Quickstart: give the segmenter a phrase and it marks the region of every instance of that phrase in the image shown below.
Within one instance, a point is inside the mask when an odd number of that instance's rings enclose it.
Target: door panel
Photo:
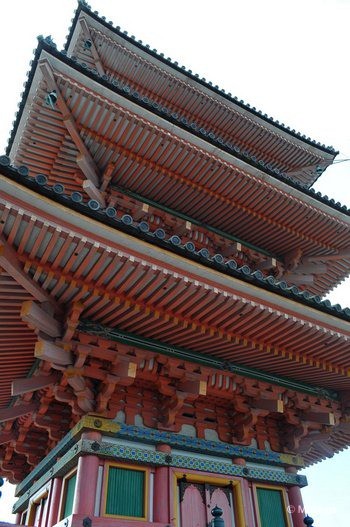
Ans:
[[[223,518],[225,523],[225,527],[235,527],[233,504],[233,499],[232,488],[228,487],[198,483],[193,483],[185,481],[179,481],[179,507],[180,527],[209,527],[213,518],[210,511],[217,505],[223,510]]]
[[[181,527],[205,527],[207,523],[207,518],[205,500],[205,492],[204,485],[195,483],[180,482],[179,487],[180,493],[180,523]]]
[[[209,485],[208,491],[209,493],[208,500],[208,504],[209,522],[212,518],[211,511],[216,505],[222,509],[223,513],[222,517],[225,523],[225,527],[234,527],[234,517],[233,510],[232,489],[225,487],[220,487]]]

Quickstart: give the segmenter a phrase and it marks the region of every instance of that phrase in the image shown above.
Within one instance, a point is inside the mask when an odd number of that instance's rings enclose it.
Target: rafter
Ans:
[[[38,402],[27,403],[27,404],[23,403],[16,406],[8,407],[9,408],[0,409],[0,422],[4,422],[12,420],[22,416],[34,412],[38,408],[39,404]]]
[[[294,273],[289,273],[284,275],[284,278],[290,283],[292,283],[296,285],[313,285],[314,281],[314,276],[312,275],[306,275]]]
[[[52,307],[56,313],[62,313],[62,310],[55,300],[20,267],[17,253],[8,243],[4,238],[0,236],[0,266],[19,284],[31,295],[40,302],[48,302]]]
[[[333,260],[337,261],[341,259],[350,259],[350,249],[345,249],[343,250],[335,252],[337,253],[326,255],[313,255],[307,256],[303,259],[307,262],[324,261],[333,261]]]
[[[318,264],[300,262],[302,263],[294,269],[294,272],[298,273],[311,274],[320,274],[327,273],[328,268],[327,265],[318,263]]]
[[[16,379],[12,381],[12,385],[11,392],[12,396],[22,395],[22,394],[31,392],[48,387],[56,383],[59,379],[59,375],[60,374],[56,373],[51,375],[39,375],[27,378]]]
[[[178,327],[189,327],[201,334],[201,338],[216,337],[231,342],[245,346],[250,346],[261,351],[287,357],[291,360],[299,361],[299,355],[291,350],[287,350],[283,347],[272,345],[258,335],[248,338],[245,336],[244,329],[238,328],[232,329],[220,328],[217,324],[203,323],[201,319],[203,315],[199,313],[196,318],[180,315],[175,316],[172,310],[164,306],[157,308],[154,307],[153,303],[146,300],[139,301],[132,296],[124,292],[117,292],[109,285],[97,286],[94,281],[83,278],[75,278],[74,275],[66,273],[61,269],[53,269],[51,265],[47,264],[42,264],[35,259],[30,263],[36,266],[39,271],[47,271],[60,279],[62,284],[75,282],[75,286],[80,286],[86,290],[90,290],[93,294],[101,297],[110,303],[108,309],[112,309],[114,303],[129,309],[131,305],[139,313],[143,313],[147,309],[157,318],[162,318]],[[330,361],[326,360],[321,360],[318,365],[328,371],[334,371],[338,366]],[[316,361],[310,356],[304,356],[306,363],[314,366]],[[89,317],[89,309],[85,315]],[[303,275],[294,275],[298,277]]]
[[[89,180],[91,184],[86,190],[88,194],[91,188],[93,189],[93,194],[92,199],[97,199],[96,196],[98,196],[98,200],[103,208],[105,205],[103,195],[98,189],[100,185],[100,178],[99,171],[90,153],[80,135],[76,125],[75,120],[60,91],[56,82],[53,71],[49,63],[45,58],[39,62],[40,69],[45,80],[49,90],[56,92],[57,101],[56,103],[63,116],[63,121],[71,138],[79,152],[76,162],[87,180]]]
[[[12,430],[8,431],[1,431],[0,434],[0,445],[2,445],[12,441],[12,440],[16,439],[16,433]]]
[[[104,75],[105,71],[102,62],[98,53],[95,45],[91,36],[89,28],[85,18],[80,18],[80,20],[79,21],[85,38],[91,42],[91,45],[90,50],[95,61],[96,67],[97,70],[100,75]]]
[[[315,164],[314,164],[302,167],[301,167],[297,170],[285,171],[286,175],[290,176],[299,175],[301,172],[305,172],[306,170],[311,171],[317,171],[317,169],[321,170],[321,174],[327,168],[328,164],[320,162]]]

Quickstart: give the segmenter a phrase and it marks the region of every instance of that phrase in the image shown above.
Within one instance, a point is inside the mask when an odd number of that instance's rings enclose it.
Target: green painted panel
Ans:
[[[287,527],[284,511],[284,505],[282,493],[281,491],[272,489],[258,488],[257,492],[259,507],[261,527]]]
[[[72,514],[74,499],[76,483],[76,473],[73,475],[67,480],[66,485],[66,491],[64,510],[63,516],[64,518]]]
[[[106,514],[134,517],[144,517],[145,474],[143,471],[133,470],[116,467],[109,467],[106,507]]]

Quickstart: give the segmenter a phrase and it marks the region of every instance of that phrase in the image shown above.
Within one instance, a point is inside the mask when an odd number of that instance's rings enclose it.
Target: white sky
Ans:
[[[91,0],[92,7],[115,24],[197,73],[278,120],[316,140],[335,147],[341,154],[338,159],[350,158],[350,101],[349,44],[350,0],[218,0],[214,2],[206,0],[133,0],[129,2],[112,0]],[[0,48],[1,52],[0,113],[0,154],[4,152],[16,109],[36,43],[36,35],[51,35],[58,46],[62,47],[76,4],[75,0],[61,0],[55,3],[44,0],[4,0],[0,3],[1,11]],[[315,520],[315,527],[328,527],[332,525],[345,525],[344,520],[348,515],[348,490],[350,482],[350,450],[307,470],[310,487],[303,491],[307,511]],[[327,170],[316,185],[316,189],[350,207],[350,162],[342,162]],[[349,305],[350,284],[348,280],[330,298],[344,306]],[[0,500],[0,520],[11,520],[9,513],[14,499],[4,495]],[[12,490],[9,485],[6,494]]]

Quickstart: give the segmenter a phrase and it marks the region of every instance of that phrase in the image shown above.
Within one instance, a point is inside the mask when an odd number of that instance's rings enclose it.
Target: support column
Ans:
[[[300,488],[297,486],[293,486],[288,489],[289,509],[293,523],[293,527],[305,527],[303,520],[305,516],[305,512]],[[288,467],[285,471],[291,473],[295,473],[298,471],[293,467]]]
[[[50,489],[49,506],[47,523],[47,527],[51,527],[56,524],[59,520],[59,508],[60,500],[62,489],[62,478],[54,478],[52,482],[51,491]]]
[[[154,522],[170,524],[170,494],[169,467],[165,466],[155,467],[154,486]],[[171,454],[171,446],[163,444],[165,445],[157,445],[156,450],[163,452],[169,455]]]
[[[254,513],[252,501],[252,494],[251,485],[249,481],[244,478],[241,482],[242,495],[243,505],[243,510],[241,513],[243,517],[244,524],[250,527],[255,527]],[[237,457],[232,459],[232,463],[242,467],[246,466],[246,459]]]
[[[80,457],[78,461],[77,478],[76,483],[75,496],[73,508],[73,514],[81,514],[90,518],[94,516],[99,464],[99,457],[95,455],[86,455]],[[97,441],[101,441],[101,434],[98,432],[88,432],[82,434],[82,439],[85,439]]]

